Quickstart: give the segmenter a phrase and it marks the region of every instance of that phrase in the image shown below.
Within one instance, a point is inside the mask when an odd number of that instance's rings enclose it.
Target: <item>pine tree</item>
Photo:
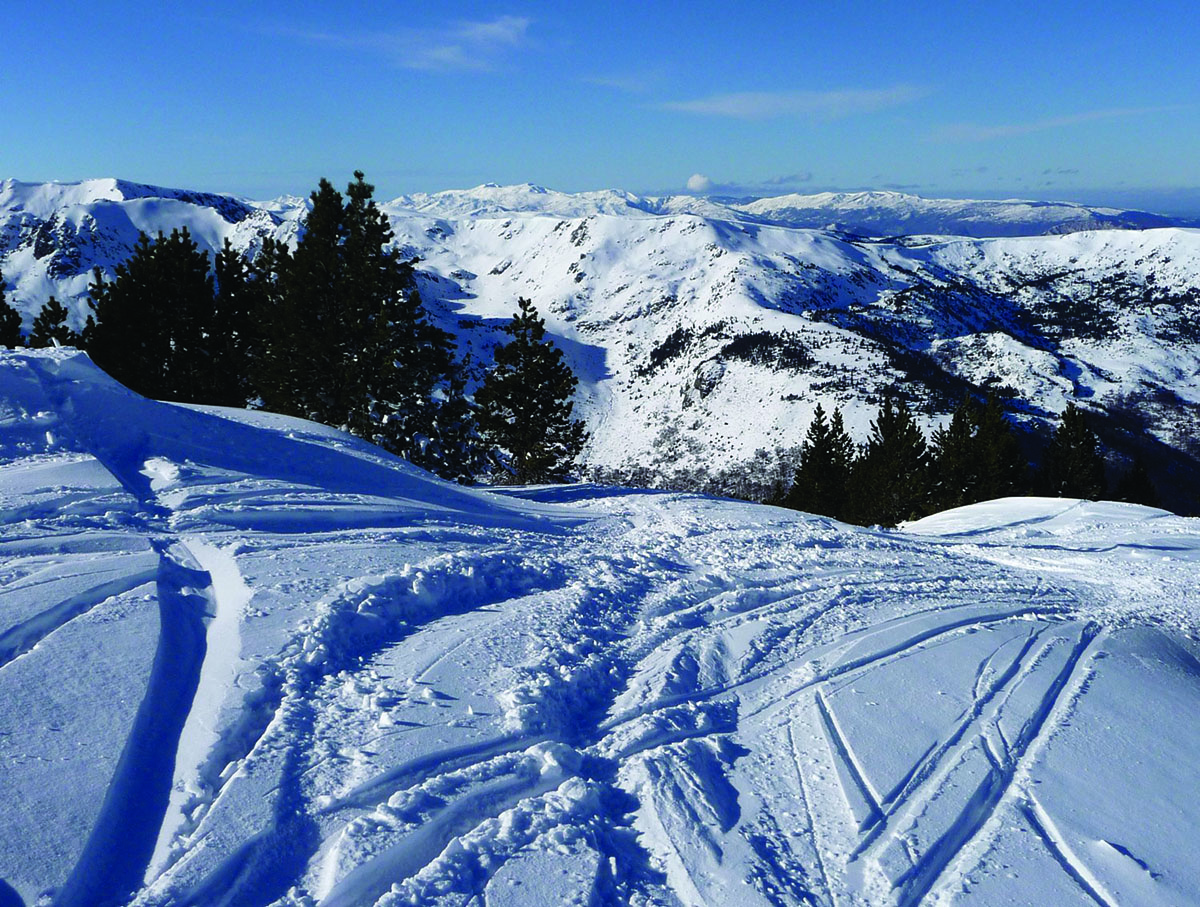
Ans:
[[[34,320],[29,340],[29,346],[36,348],[59,346],[80,346],[80,335],[69,327],[68,322],[69,312],[53,295],[48,300]]]
[[[462,369],[455,367],[448,381],[444,399],[437,404],[424,446],[410,456],[412,462],[435,473],[443,478],[463,484],[471,484],[488,470],[490,464],[489,449],[481,435],[478,424],[478,407],[466,394]]]
[[[1141,457],[1135,457],[1127,471],[1123,473],[1117,483],[1114,497],[1119,501],[1140,504],[1147,506],[1156,507],[1160,506],[1158,493]]]
[[[933,450],[931,475],[932,481],[932,507],[937,510],[953,508],[979,500],[982,464],[978,430],[980,419],[979,407],[973,398],[967,397],[956,408],[948,425],[935,431],[932,437]]]
[[[260,320],[268,331],[266,353],[255,381],[266,409],[348,429],[366,400],[365,371],[357,360],[366,340],[350,321],[357,301],[350,298],[344,249],[348,232],[344,222],[343,197],[325,178],[310,197],[311,205],[301,237],[293,254],[278,244],[267,250],[274,260],[266,267],[275,272],[277,283],[267,295],[265,310]]]
[[[385,318],[385,341],[379,352],[385,360],[375,373],[383,379],[371,391],[382,428],[381,443],[402,456],[446,478],[460,479],[465,465],[454,461],[452,434],[465,443],[472,432],[473,412],[463,396],[463,382],[456,378],[451,336],[429,321],[416,288],[405,293]]]
[[[478,453],[462,449],[477,434],[471,424],[473,411],[464,398],[462,381],[454,382],[453,343],[449,335],[430,322],[415,285],[413,262],[404,260],[392,246],[393,236],[387,218],[372,199],[373,188],[358,170],[344,197],[324,178],[313,193],[303,233],[293,253],[277,243],[268,243],[254,265],[260,315],[266,332],[254,379],[265,408],[341,427],[447,478],[464,481]]]
[[[812,513],[843,519],[847,513],[847,486],[854,455],[854,445],[845,430],[840,408],[835,408],[832,418],[828,422],[822,406],[818,403],[801,448],[801,459],[791,487],[784,499],[785,506]]]
[[[983,406],[968,396],[956,409],[949,424],[933,434],[932,493],[933,509],[945,509],[1021,493],[1025,490],[1028,466],[1014,432],[997,401],[993,397]]]
[[[1071,402],[1066,408],[1047,448],[1040,473],[1040,484],[1044,493],[1051,496],[1096,500],[1103,496],[1105,490],[1104,463],[1100,452],[1098,439],[1088,426],[1084,414]]]
[[[5,280],[0,272],[0,348],[8,348],[15,349],[25,345],[21,333],[22,318],[19,312],[7,302],[5,295]]]
[[[227,238],[215,258],[213,271],[215,290],[211,331],[206,338],[208,356],[207,403],[242,408],[256,396],[251,375],[253,364],[262,353],[263,331],[256,318],[262,311],[264,285],[257,272],[240,252],[235,250]]]
[[[522,484],[565,481],[587,440],[583,422],[572,418],[572,399],[578,380],[564,361],[562,352],[545,338],[545,324],[528,298],[519,298],[519,310],[504,330],[514,339],[496,350],[494,368],[489,372],[475,397],[481,409],[479,422],[485,436],[507,454],[507,470],[513,482]]]
[[[990,397],[978,414],[976,437],[978,444],[979,467],[978,488],[974,500],[990,500],[1008,496],[1026,494],[1029,486],[1029,464],[1022,450],[1013,426],[995,397]]]
[[[129,260],[117,266],[110,282],[97,267],[89,290],[98,322],[90,332],[89,352],[98,365],[123,384],[140,393],[157,398],[185,402],[210,402],[210,386],[217,371],[211,346],[222,330],[215,320],[214,286],[208,259],[185,228],[165,236],[160,232],[154,241],[142,233]]]
[[[871,426],[871,436],[852,470],[851,487],[854,514],[862,522],[891,526],[902,520],[917,518],[928,512],[929,494],[929,453],[925,437],[903,400],[888,399],[880,407],[877,417]]]

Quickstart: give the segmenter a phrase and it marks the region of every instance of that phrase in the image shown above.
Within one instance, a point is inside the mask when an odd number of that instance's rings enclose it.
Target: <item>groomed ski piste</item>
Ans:
[[[1196,521],[1133,505],[1028,498],[1000,500],[939,514],[898,530],[863,529],[779,509],[691,495],[578,485],[486,491],[452,486],[332,429],[264,413],[153,403],[120,387],[74,350],[0,353],[0,907],[152,905],[655,905],[1200,904],[1200,530]]]

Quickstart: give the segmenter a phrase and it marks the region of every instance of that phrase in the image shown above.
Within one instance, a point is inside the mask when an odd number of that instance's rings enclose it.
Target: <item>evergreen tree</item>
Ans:
[[[5,295],[5,281],[1,272],[0,274],[0,347],[13,349],[21,347],[24,343],[21,333],[22,318],[19,312],[7,302]]]
[[[804,511],[844,519],[847,513],[847,487],[854,456],[854,444],[845,430],[840,408],[835,408],[832,418],[829,422],[819,402],[801,447],[801,461],[795,473],[794,481],[784,500],[785,506]]]
[[[68,326],[68,310],[52,295],[34,320],[28,346],[39,348],[58,346],[80,346],[80,335]]]
[[[565,481],[586,441],[583,422],[572,418],[572,398],[578,381],[564,360],[562,352],[545,338],[545,324],[528,298],[520,298],[518,311],[504,330],[514,339],[496,350],[494,368],[489,372],[475,397],[481,408],[479,421],[485,436],[507,454],[507,469],[513,482],[519,484]]]
[[[371,392],[383,429],[380,443],[402,456],[446,478],[461,479],[470,455],[464,458],[455,453],[457,443],[466,443],[474,433],[473,410],[464,397],[464,382],[457,377],[450,335],[430,323],[415,287],[403,295],[385,323],[387,341],[378,351],[385,361],[375,373],[384,379]]]
[[[925,437],[902,400],[888,399],[880,407],[877,417],[871,426],[871,435],[861,455],[855,462],[851,478],[854,514],[862,522],[892,526],[903,520],[917,518],[928,512],[929,492],[929,453]]]
[[[462,484],[472,484],[476,478],[486,472],[490,465],[489,448],[480,433],[478,423],[478,406],[465,394],[465,382],[462,369],[455,367],[448,380],[444,399],[437,404],[424,446],[414,451],[410,457],[415,464],[434,472],[441,477]]]
[[[976,436],[978,443],[979,468],[978,487],[975,500],[989,500],[1009,496],[1026,494],[1029,484],[1029,466],[1013,427],[996,398],[991,396],[982,409],[978,411]]]
[[[1116,485],[1115,494],[1116,500],[1154,507],[1160,506],[1158,493],[1141,457],[1135,457],[1127,471],[1122,474]]]
[[[215,284],[212,326],[206,337],[208,356],[207,403],[243,408],[256,394],[251,378],[252,366],[263,350],[263,331],[257,320],[263,309],[264,284],[255,268],[225,239],[222,249],[215,256],[213,273]]]
[[[341,427],[450,479],[465,481],[478,452],[463,449],[476,434],[470,424],[473,412],[463,395],[463,382],[454,380],[453,344],[449,335],[430,322],[415,286],[412,261],[403,260],[392,246],[393,237],[387,218],[372,199],[373,188],[358,171],[344,196],[323,178],[314,192],[302,235],[293,253],[277,243],[268,243],[255,265],[260,321],[264,325],[263,352],[253,377],[265,408]]]
[[[90,333],[89,351],[98,365],[123,384],[149,397],[186,402],[212,402],[210,392],[216,369],[212,347],[221,331],[215,320],[214,287],[208,259],[185,228],[153,240],[141,233],[131,258],[116,267],[114,278],[109,282],[97,267],[90,291],[98,322]]]
[[[979,407],[973,398],[967,397],[956,407],[949,424],[935,431],[932,437],[933,448],[931,476],[932,507],[938,510],[956,507],[979,500],[982,463],[978,431],[980,418]]]
[[[1044,493],[1051,496],[1097,500],[1105,493],[1104,465],[1097,437],[1087,425],[1084,415],[1072,402],[1066,408],[1047,448],[1040,474],[1040,484]]]
[[[356,301],[348,298],[347,265],[343,251],[347,232],[344,222],[343,197],[323,178],[310,198],[311,204],[301,237],[293,254],[277,244],[265,251],[275,259],[266,267],[275,272],[277,283],[267,295],[267,309],[260,320],[268,332],[265,355],[256,382],[265,408],[347,429],[357,413],[353,402],[365,406],[365,370],[359,367],[358,351],[364,347],[366,338],[347,323]]]
[[[935,509],[945,509],[1020,493],[1024,490],[1027,465],[1014,432],[997,401],[992,397],[984,407],[968,396],[956,409],[949,424],[933,434],[932,505]]]

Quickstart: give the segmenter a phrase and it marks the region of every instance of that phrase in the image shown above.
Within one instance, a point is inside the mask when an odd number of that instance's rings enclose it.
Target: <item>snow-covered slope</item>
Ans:
[[[1195,521],[1135,506],[1017,498],[939,514],[894,533],[857,529],[787,511],[708,498],[585,486],[513,489],[504,495],[454,488],[330,429],[267,414],[153,403],[123,390],[75,352],[0,353],[0,905],[108,905],[649,905],[1184,904],[1200,902],[1200,728],[1200,529]]]
[[[78,327],[82,325],[82,306],[95,266],[110,274],[114,265],[128,258],[141,231],[151,235],[186,227],[206,251],[218,251],[227,237],[240,249],[254,249],[264,236],[288,231],[283,218],[264,206],[226,196],[149,186],[110,178],[71,183],[25,183],[9,179],[0,181],[0,267],[10,287],[10,300],[28,312],[28,324],[49,295],[74,304]],[[286,215],[294,220],[303,207],[290,207]]]
[[[1195,438],[1200,436],[1200,230],[1103,230],[991,239],[918,236],[884,241],[770,223],[769,199],[757,202],[756,215],[703,198],[643,199],[619,191],[567,195],[532,186],[488,187],[404,198],[384,206],[405,253],[421,257],[423,296],[478,368],[489,361],[501,320],[512,315],[518,295],[533,298],[582,380],[579,404],[592,435],[585,459],[595,473],[692,488],[715,487],[761,494],[787,462],[786,450],[799,443],[816,404],[843,407],[852,432],[863,439],[881,393],[898,388],[936,425],[970,389],[1007,394],[1026,425],[1046,427],[1072,398],[1095,414],[1106,443],[1126,454],[1139,448],[1159,476],[1171,476],[1164,494],[1176,508],[1200,508],[1200,479]],[[287,198],[259,205],[232,200],[218,204],[192,194],[105,181],[74,185],[5,183],[0,198],[0,265],[27,320],[51,291],[70,301],[80,322],[92,265],[108,268],[129,253],[138,229],[154,231],[186,223],[209,250],[225,239],[250,250],[266,235],[294,238],[304,202]],[[890,211],[902,219],[941,203],[884,193],[824,198],[820,205]],[[1023,222],[1015,209],[951,204],[999,227]],[[799,197],[786,197],[778,205],[795,208]]]
[[[981,237],[1019,236],[1101,229],[1140,229],[1180,225],[1179,220],[1144,212],[1089,206],[1065,202],[1045,202],[1016,199],[1001,200],[931,199],[893,191],[865,191],[781,196],[734,205],[739,211],[779,224],[803,227],[837,226],[845,230],[879,236],[935,234]]]
[[[1174,226],[1199,226],[1194,222],[1143,212],[1082,205],[1077,203],[1021,200],[932,199],[894,191],[829,192],[806,195],[795,194],[744,201],[688,196],[638,196],[618,189],[569,194],[530,184],[507,186],[488,184],[470,189],[398,197],[391,206],[440,217],[453,218],[534,213],[563,218],[576,218],[602,214],[627,216],[692,214],[714,219],[803,228],[834,229],[870,236],[896,236],[929,234],[989,237],[1053,234],[1095,229],[1140,229]]]

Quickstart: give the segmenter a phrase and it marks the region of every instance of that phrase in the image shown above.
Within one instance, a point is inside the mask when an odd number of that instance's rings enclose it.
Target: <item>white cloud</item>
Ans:
[[[734,182],[721,181],[700,173],[694,173],[685,183],[685,190],[691,193],[712,196],[758,197],[778,195],[782,192],[796,192],[813,180],[813,174],[808,170],[789,174],[774,176],[756,181]],[[669,194],[678,191],[676,186],[648,194]]]
[[[667,68],[662,66],[654,66],[630,71],[604,73],[581,77],[582,82],[630,94],[646,94],[662,83],[666,76]]]
[[[486,71],[494,69],[505,52],[525,45],[531,20],[523,17],[501,16],[491,21],[463,21],[441,30],[425,30],[402,36],[399,42],[398,63],[408,68],[438,71]]]
[[[660,108],[697,114],[747,119],[764,119],[791,116],[808,116],[828,118],[839,118],[861,113],[869,113],[909,103],[927,95],[928,90],[912,85],[899,85],[883,89],[853,89],[829,91],[753,92],[717,94],[695,100],[663,103]]]
[[[1023,135],[1095,121],[1130,117],[1181,109],[1177,105],[1139,108],[1118,108],[1086,112],[1022,123],[989,125],[970,123],[960,123],[944,126],[934,132],[930,137],[933,141],[958,142],[980,142]]]
[[[518,46],[524,42],[531,19],[505,15],[488,22],[461,22],[454,28],[457,37],[465,41],[478,44]]]
[[[786,175],[772,177],[763,181],[761,185],[770,187],[789,186],[801,183],[807,183],[812,181],[813,176],[811,171],[803,171]]]
[[[287,30],[282,33],[308,41],[364,50],[385,54],[401,67],[427,71],[454,72],[481,72],[494,70],[514,51],[529,45],[528,31],[533,22],[530,18],[504,15],[490,20],[478,21],[462,20],[438,27],[410,28],[373,34],[318,32]]]

